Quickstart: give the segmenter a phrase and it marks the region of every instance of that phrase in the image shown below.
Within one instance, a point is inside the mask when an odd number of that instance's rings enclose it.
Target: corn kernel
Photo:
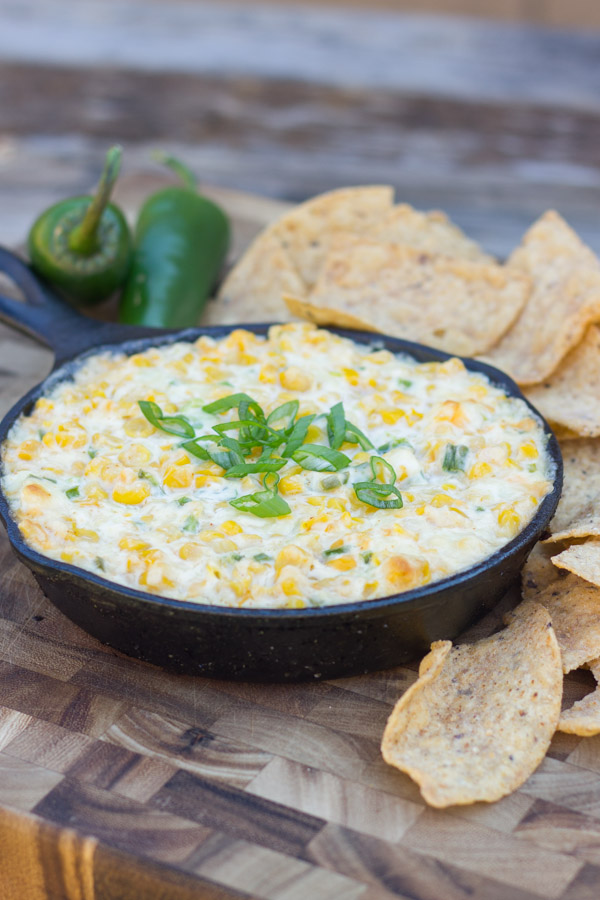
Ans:
[[[24,460],[31,460],[36,456],[40,449],[40,444],[38,441],[30,440],[25,441],[19,446],[18,457]]]
[[[539,453],[537,448],[533,442],[527,442],[522,445],[520,449],[523,456],[534,459],[539,457]]]
[[[445,506],[449,506],[455,502],[453,498],[446,494],[437,494],[431,499],[430,504],[432,506],[438,508]]]
[[[354,386],[358,385],[359,380],[359,376],[358,372],[354,369],[350,368],[342,368],[342,372],[350,385]]]
[[[154,426],[144,418],[140,417],[133,417],[125,422],[123,427],[126,434],[130,437],[149,437],[155,430]]]
[[[150,544],[141,540],[138,538],[128,536],[124,536],[119,542],[120,549],[134,551],[144,551],[150,549]]]
[[[397,423],[399,419],[405,416],[404,410],[400,409],[390,409],[379,410],[381,418],[385,424],[393,425]]]
[[[480,462],[473,465],[470,470],[468,474],[469,479],[476,479],[484,477],[492,472],[492,467],[488,463],[484,462]]]
[[[99,486],[91,484],[86,492],[86,496],[88,500],[94,500],[92,501],[103,500],[108,497],[108,493]]]
[[[114,501],[122,504],[133,505],[143,502],[150,494],[150,489],[147,484],[140,482],[135,484],[122,486],[123,485],[116,486],[113,491],[112,497]]]
[[[150,451],[143,445],[134,443],[122,450],[118,457],[119,462],[126,466],[136,467],[146,464],[151,458]]]
[[[148,356],[141,354],[133,354],[129,359],[131,363],[135,366],[140,367],[151,367],[152,363],[148,357]]]
[[[333,568],[337,569],[339,571],[348,571],[356,567],[356,562],[352,556],[341,556],[336,558],[335,558],[328,561],[328,565]]]
[[[305,551],[296,545],[290,544],[280,550],[275,560],[275,568],[278,573],[285,565],[304,566],[309,562],[309,556]]]
[[[520,517],[513,509],[505,509],[498,514],[498,524],[507,531],[512,534],[518,531],[521,522]]]
[[[243,530],[239,524],[233,520],[229,520],[224,522],[220,526],[221,530],[228,535],[233,535],[241,533]]]
[[[291,476],[286,476],[280,480],[278,487],[279,487],[279,492],[283,495],[289,495],[301,493],[303,490],[303,482],[298,478]]]
[[[291,366],[284,371],[279,376],[281,385],[289,390],[302,392],[311,388],[312,380],[310,376],[296,367]]]
[[[163,485],[172,488],[186,488],[190,486],[192,482],[194,473],[191,466],[181,466],[175,465],[168,468],[163,478]]]

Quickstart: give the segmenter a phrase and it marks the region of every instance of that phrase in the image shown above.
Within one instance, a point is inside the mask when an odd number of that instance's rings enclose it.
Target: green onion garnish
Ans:
[[[383,458],[379,456],[372,456],[370,460],[371,469],[373,473],[374,480],[386,484],[394,484],[396,480],[396,474],[394,468]]]
[[[265,490],[240,497],[229,502],[233,507],[260,517],[277,517],[291,514],[291,509],[287,503],[277,492],[279,477],[276,473],[267,473],[263,480]]]
[[[207,413],[212,414],[224,412],[230,409],[239,407],[242,402],[245,401],[254,406],[262,415],[262,410],[258,404],[254,401],[246,393],[239,393],[229,395],[201,408]]]
[[[373,554],[371,551],[366,551],[360,554],[365,564],[369,564],[372,558]]]
[[[395,509],[402,508],[403,504],[402,498],[398,489],[392,484],[385,484],[372,481],[368,482],[359,482],[354,484],[354,488],[357,498],[368,505],[382,509]],[[392,495],[394,499],[385,499]]]
[[[266,459],[260,460],[253,463],[242,463],[234,465],[225,472],[225,477],[230,478],[240,478],[250,474],[277,472],[287,464],[288,460],[280,459],[271,460]]]
[[[320,485],[324,490],[332,490],[348,482],[349,478],[349,471],[344,471],[337,474],[328,475],[321,480]]]
[[[277,517],[287,515],[291,513],[291,509],[285,500],[277,494],[270,491],[261,491],[253,494],[245,495],[234,500],[229,501],[230,505],[244,512],[250,513],[259,517]]]
[[[377,448],[379,453],[386,453],[395,448],[399,446],[405,445],[411,447],[410,443],[404,438],[399,439],[393,439],[388,441],[379,447]]]
[[[138,472],[138,478],[146,480],[153,485],[156,486],[158,485],[158,481],[152,474],[147,472],[141,469]]]
[[[176,502],[179,504],[177,505],[183,506],[190,502],[192,502],[190,497],[185,496],[178,498]]]
[[[410,380],[399,378],[397,383],[407,388],[409,388],[412,386],[413,382]]]
[[[73,498],[79,497],[80,493],[79,492],[79,487],[76,486],[74,487],[66,490],[65,492],[66,496],[70,499],[75,499]]]
[[[171,434],[190,438],[194,438],[195,433],[194,429],[188,420],[183,416],[165,416],[160,406],[152,401],[138,401],[138,404],[144,416],[154,427]]]
[[[290,458],[303,443],[310,425],[316,417],[315,414],[309,414],[300,418],[295,422],[292,430],[289,436],[285,447],[281,453],[282,457]]]
[[[344,441],[346,430],[346,421],[343,404],[342,402],[338,402],[331,409],[327,417],[327,429],[330,447],[337,450],[341,446]]]
[[[198,444],[198,439],[194,439],[182,443],[182,448],[192,455],[200,459],[205,460],[210,459],[209,455],[205,448]]]
[[[350,547],[343,545],[338,547],[329,549],[324,551],[322,555],[325,557],[328,557],[348,552]]]
[[[260,552],[253,556],[253,559],[259,562],[261,562],[268,561],[272,559],[272,557],[264,553]]]
[[[98,450],[92,447],[90,447],[87,452],[88,452],[89,457],[93,459],[97,456],[98,452]]]
[[[310,444],[302,444],[292,455],[292,459],[305,469],[316,471],[337,471],[349,465],[351,460],[344,454],[334,449],[320,445]]]
[[[461,445],[447,444],[445,450],[442,468],[447,471],[465,471],[465,462],[468,451],[468,447]]]
[[[193,515],[189,515],[185,521],[182,527],[183,531],[191,533],[197,533],[199,525],[198,519]]]
[[[102,557],[98,556],[94,559],[94,563],[99,570],[104,571],[105,571],[105,563]]]
[[[289,401],[279,406],[269,414],[266,420],[268,426],[272,426],[276,422],[285,421],[284,428],[288,428],[292,426],[298,412],[299,406],[299,400],[292,400],[294,401]]]
[[[355,425],[353,423],[346,421],[345,434],[344,440],[349,443],[354,444],[358,443],[361,447],[361,449],[366,450],[372,449],[374,446],[367,436]]]

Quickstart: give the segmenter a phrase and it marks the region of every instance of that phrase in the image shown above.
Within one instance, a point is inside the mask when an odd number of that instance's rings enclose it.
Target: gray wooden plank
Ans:
[[[400,15],[392,12],[345,10],[288,5],[170,2],[166,4],[141,0],[90,0],[75,4],[68,0],[5,0],[0,6],[0,59],[84,66],[94,64],[160,71],[223,72],[281,79],[297,79],[326,84],[383,87],[420,93],[521,103],[560,104],[580,109],[598,109],[600,97],[599,37],[592,32],[570,32],[444,16]]]

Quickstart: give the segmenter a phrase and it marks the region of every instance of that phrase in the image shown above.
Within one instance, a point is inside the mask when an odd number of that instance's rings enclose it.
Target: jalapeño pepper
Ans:
[[[98,303],[114,292],[124,282],[131,263],[132,243],[128,226],[122,213],[117,206],[108,202],[120,168],[121,147],[112,147],[107,154],[104,169],[95,195],[69,198],[52,206],[39,216],[29,232],[28,246],[31,263],[35,271],[75,305],[89,306]]]
[[[183,185],[167,187],[150,196],[141,207],[135,234],[134,260],[122,294],[119,309],[119,320],[124,323],[160,327],[183,328],[195,325],[215,283],[228,249],[230,232],[228,218],[219,206],[197,193],[195,178],[185,165],[172,157],[161,155],[160,159],[182,178]]]

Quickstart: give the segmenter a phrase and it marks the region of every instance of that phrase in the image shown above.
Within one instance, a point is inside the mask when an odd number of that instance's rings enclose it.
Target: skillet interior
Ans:
[[[518,575],[526,557],[554,514],[562,486],[562,462],[558,443],[546,422],[549,453],[556,467],[553,490],[544,498],[532,520],[520,534],[484,561],[466,571],[415,590],[369,601],[305,610],[236,610],[190,603],[152,595],[121,586],[72,565],[47,558],[26,545],[0,489],[0,514],[15,552],[32,571],[45,594],[69,618],[93,636],[124,653],[178,672],[241,680],[286,681],[357,674],[404,663],[426,652],[432,640],[453,638],[498,601]],[[30,307],[0,298],[0,318],[57,346],[60,335],[57,357],[67,358],[73,341],[73,358],[58,363],[48,377],[17,403],[0,423],[0,442],[4,441],[17,416],[30,413],[35,401],[59,381],[69,380],[84,359],[103,350],[131,353],[180,340],[193,340],[204,333],[218,338],[239,327],[264,335],[271,324],[218,326],[175,333],[100,324],[67,309],[34,280],[39,296],[36,304],[45,321],[41,326]],[[362,344],[383,347],[395,353],[405,353],[422,362],[447,360],[452,355],[404,340],[357,331],[331,328],[332,332]],[[508,394],[524,399],[517,386],[507,375],[478,361],[463,359],[467,369],[485,374]],[[6,268],[7,251],[0,250],[0,267]]]

